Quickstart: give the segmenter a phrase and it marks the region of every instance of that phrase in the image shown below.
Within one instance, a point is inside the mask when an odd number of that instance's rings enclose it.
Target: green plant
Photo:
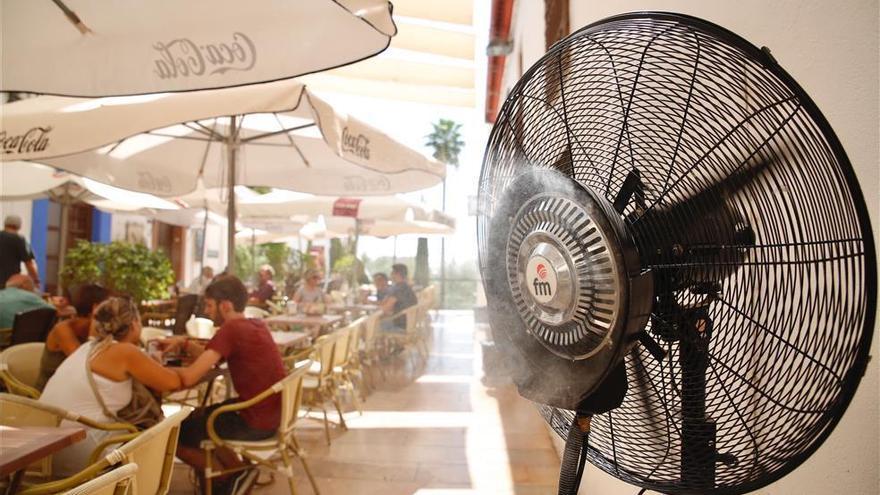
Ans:
[[[107,244],[94,244],[81,239],[66,255],[65,265],[61,275],[63,283],[68,286],[95,283],[99,284],[118,294],[128,294],[138,302],[149,299],[164,298],[167,294],[168,287],[174,283],[175,277],[169,260],[163,252],[150,250],[142,245],[117,241]]]
[[[447,164],[455,166],[459,166],[459,155],[465,143],[462,141],[460,131],[461,125],[451,120],[441,118],[436,123],[432,123],[432,132],[426,136],[427,140],[426,145],[434,149],[433,157],[438,160]]]

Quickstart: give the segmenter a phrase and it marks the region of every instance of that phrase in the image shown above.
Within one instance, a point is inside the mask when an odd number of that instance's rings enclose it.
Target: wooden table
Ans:
[[[26,426],[14,427],[0,425],[0,476],[13,475],[6,493],[15,493],[27,466],[66,447],[84,439],[86,435],[85,429],[80,427],[34,427]]]
[[[291,347],[295,348],[308,346],[310,337],[305,332],[269,331],[274,341],[281,351]],[[156,329],[150,328],[149,337],[145,339],[143,334],[147,333],[142,331],[142,342],[145,346],[149,340],[160,338],[168,338],[173,336],[171,330]],[[206,343],[208,342],[204,339],[196,339]]]
[[[317,327],[327,327],[332,326],[342,321],[344,317],[341,315],[322,315],[312,316],[301,314],[293,315],[277,315],[269,317],[264,320],[268,325],[277,326],[290,326],[297,325]]]
[[[307,347],[310,343],[311,338],[306,332],[287,331],[269,331],[275,343],[283,354],[285,349],[292,348],[296,348]]]
[[[335,313],[341,313],[350,312],[354,314],[369,313],[379,310],[379,306],[375,304],[354,304],[350,305],[344,304],[330,304],[328,307],[328,311]]]

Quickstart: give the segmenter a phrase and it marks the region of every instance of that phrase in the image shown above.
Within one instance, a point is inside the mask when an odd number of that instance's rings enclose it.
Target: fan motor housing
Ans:
[[[490,308],[497,333],[503,334],[500,344],[512,347],[524,363],[515,367],[514,377],[522,395],[534,400],[569,409],[577,409],[621,361],[636,333],[644,328],[652,306],[653,284],[651,273],[641,271],[637,250],[620,217],[608,202],[574,180],[548,169],[534,169],[517,177],[506,191],[491,230],[493,255],[488,262],[493,276],[488,281]]]

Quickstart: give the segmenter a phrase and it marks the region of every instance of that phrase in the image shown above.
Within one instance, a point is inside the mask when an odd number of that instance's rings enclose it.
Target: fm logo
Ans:
[[[548,282],[539,280],[537,277],[533,279],[533,284],[534,294],[537,296],[551,296],[552,294],[551,284]]]

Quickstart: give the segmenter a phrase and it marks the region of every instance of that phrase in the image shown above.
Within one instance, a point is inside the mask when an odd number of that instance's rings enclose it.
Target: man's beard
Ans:
[[[222,326],[225,321],[225,320],[218,310],[217,312],[216,310],[214,317],[212,319],[213,323],[214,321],[215,326],[219,327]]]

